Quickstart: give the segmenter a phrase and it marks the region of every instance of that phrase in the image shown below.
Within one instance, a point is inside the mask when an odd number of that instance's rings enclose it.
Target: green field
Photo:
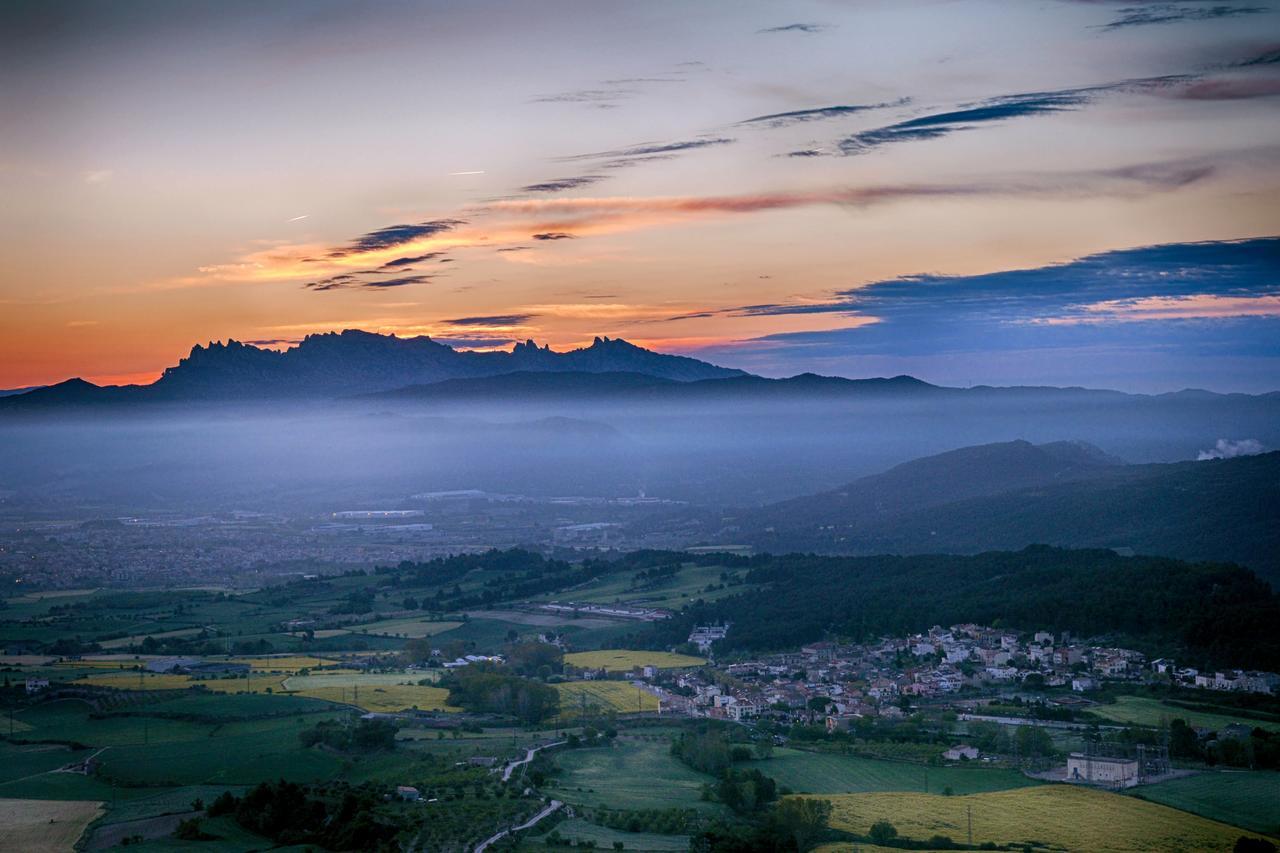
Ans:
[[[685,766],[670,755],[670,741],[663,736],[653,740],[620,739],[614,747],[573,750],[556,754],[554,759],[563,770],[546,786],[550,795],[569,803],[595,807],[643,809],[678,807],[718,812],[722,806],[700,801],[701,787],[712,779]]]
[[[1234,723],[1280,732],[1280,723],[1262,721],[1231,715],[1229,709],[1223,709],[1223,713],[1190,710],[1167,704],[1153,698],[1133,696],[1120,696],[1114,704],[1106,704],[1090,707],[1090,712],[1110,721],[1155,727],[1177,718],[1185,719],[1192,727],[1204,727],[1216,730]]]
[[[432,621],[420,618],[404,618],[352,625],[349,629],[350,633],[356,633],[405,638],[422,638],[434,636],[460,627],[463,623],[455,621]]]
[[[234,723],[218,726],[201,740],[115,747],[106,750],[100,755],[101,775],[125,785],[150,786],[178,786],[200,784],[249,785],[281,777],[293,781],[320,781],[335,775],[341,767],[342,757],[316,749],[302,749],[298,734],[315,720],[301,722],[294,717],[280,720]]]
[[[1198,853],[1230,850],[1241,833],[1238,828],[1130,797],[1067,785],[1047,785],[1030,788],[952,797],[914,793],[865,793],[828,796],[833,804],[832,826],[865,835],[874,821],[889,820],[902,836],[925,840],[938,833],[959,842],[967,841],[971,818],[973,843],[992,842],[998,844],[1035,842],[1053,849],[1099,853],[1138,853],[1145,850],[1166,853]],[[823,850],[849,850],[852,846],[830,845]]]
[[[1228,771],[1223,772],[1208,772],[1135,789],[1133,794],[1144,799],[1280,838],[1280,771]]]
[[[562,837],[576,842],[585,841],[595,842],[596,849],[607,850],[612,849],[614,842],[622,842],[625,850],[643,853],[666,853],[670,851],[687,851],[689,847],[689,837],[678,835],[663,835],[652,833],[635,833],[620,831],[596,825],[580,819],[571,819],[558,824],[555,829]]]
[[[660,669],[692,667],[704,665],[705,659],[686,655],[655,651],[638,651],[623,649],[606,649],[596,651],[578,652],[565,655],[565,663],[577,667],[588,669],[603,669],[610,672],[628,672],[638,667],[654,666]]]
[[[1014,770],[985,768],[931,767],[908,763],[778,748],[768,760],[751,762],[749,766],[756,768],[797,793],[823,794],[898,791],[924,792],[926,784],[930,793],[942,793],[948,786],[954,794],[970,794],[1033,786],[1039,783]]]

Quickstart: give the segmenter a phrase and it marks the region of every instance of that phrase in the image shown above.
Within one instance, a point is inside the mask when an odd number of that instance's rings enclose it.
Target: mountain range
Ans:
[[[654,352],[621,339],[598,337],[587,347],[560,353],[526,340],[509,351],[460,351],[425,336],[404,338],[350,329],[340,332],[309,335],[293,348],[279,351],[232,340],[199,345],[150,385],[100,386],[76,377],[54,385],[0,392],[0,411],[35,412],[108,404],[353,399],[406,403],[479,398],[634,398],[637,402],[718,400],[726,397],[779,398],[815,398],[872,400],[876,398],[997,399],[1014,402],[1036,396],[1038,404],[1143,401],[1144,405],[1189,406],[1200,402],[1234,400],[1247,406],[1280,401],[1280,393],[1248,395],[1189,390],[1151,396],[1093,389],[1020,386],[955,388],[933,385],[910,376],[852,379],[807,373],[775,380],[688,357]]]
[[[0,397],[6,407],[16,408],[138,401],[156,401],[333,398],[457,380],[482,378],[508,374],[572,373],[576,374],[631,373],[674,383],[745,376],[743,371],[720,367],[692,358],[653,352],[620,339],[597,337],[590,346],[561,353],[527,340],[509,351],[477,352],[457,350],[426,337],[402,338],[356,330],[310,335],[289,350],[277,351],[232,340],[197,346],[155,382],[144,386],[98,386],[78,378],[54,385]]]

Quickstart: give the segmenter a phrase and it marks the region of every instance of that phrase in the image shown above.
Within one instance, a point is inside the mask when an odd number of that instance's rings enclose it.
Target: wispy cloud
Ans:
[[[806,22],[800,22],[768,27],[756,31],[759,34],[799,33],[804,34],[814,34],[826,31],[834,28],[830,24]]]
[[[747,119],[737,123],[742,126],[761,125],[771,128],[779,128],[801,123],[844,117],[868,111],[890,107],[904,106],[911,101],[907,97],[893,102],[859,105],[838,105],[768,114]]]
[[[428,262],[445,256],[445,252],[431,252],[419,255],[394,259],[383,264],[380,268],[382,270],[393,270],[399,268],[410,266],[417,263]]]
[[[591,185],[605,180],[607,176],[599,175],[583,175],[556,179],[527,185],[521,188],[521,192],[534,193],[555,193]]]
[[[441,321],[449,326],[481,327],[504,327],[524,325],[531,320],[536,318],[537,314],[527,313],[463,317]]]
[[[566,156],[558,159],[565,162],[589,160],[628,160],[632,158],[643,158],[655,155],[664,155],[731,144],[735,142],[734,138],[718,137],[708,137],[695,139],[660,143],[644,143],[620,149]]]
[[[361,279],[356,275],[344,274],[313,282],[302,284],[303,288],[319,292],[347,289],[389,289],[427,282],[436,277],[435,275],[423,274],[386,279],[387,278]]]
[[[327,255],[332,258],[338,258],[350,255],[389,249],[449,231],[466,223],[462,220],[454,219],[440,219],[412,224],[402,224],[389,226],[364,234],[345,247],[333,250]]]
[[[532,239],[540,241],[554,241],[570,239],[574,239],[575,235],[565,232],[557,231],[555,232],[548,232],[536,233],[532,235]]]
[[[1213,20],[1267,12],[1266,7],[1219,4],[1210,6],[1194,6],[1182,4],[1157,3],[1143,6],[1132,6],[1120,9],[1114,19],[1098,28],[1108,32],[1131,27],[1177,23],[1181,22]]]
[[[1275,366],[1280,357],[1280,237],[1241,241],[1159,245],[1106,252],[1055,265],[963,276],[924,274],[871,282],[834,293],[830,299],[723,309],[732,316],[832,315],[842,324],[840,328],[772,334],[702,350],[703,357],[717,357],[760,368],[785,364],[827,364],[838,370],[869,363],[931,365],[931,369],[946,370],[946,363],[962,354],[971,376],[982,376],[982,367],[1015,354],[1023,378],[1035,382],[1035,371],[1054,368],[1068,352],[1079,371],[1079,359],[1090,359],[1090,372],[1115,369],[1116,359],[1187,359],[1173,381],[1186,382],[1188,365],[1214,358],[1244,358]]]
[[[847,155],[861,154],[884,145],[900,142],[934,139],[981,125],[1005,121],[1016,118],[1054,114],[1077,109],[1104,95],[1119,92],[1146,91],[1172,86],[1195,78],[1185,75],[1172,75],[1163,77],[1128,80],[1091,86],[995,97],[953,110],[923,115],[890,125],[854,134],[842,139],[837,145],[840,152]]]

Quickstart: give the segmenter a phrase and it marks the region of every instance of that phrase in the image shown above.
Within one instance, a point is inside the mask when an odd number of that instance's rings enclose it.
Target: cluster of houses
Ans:
[[[861,717],[900,715],[902,706],[914,700],[945,697],[966,688],[985,689],[1003,686],[1068,687],[1077,692],[1093,691],[1105,681],[1138,681],[1173,665],[1168,660],[1155,661],[1149,667],[1143,654],[1131,649],[1091,646],[1069,636],[1040,631],[1029,636],[989,626],[962,624],[905,637],[885,637],[867,644],[811,643],[794,652],[775,654],[719,667],[712,673],[693,671],[680,674],[668,703],[694,715],[736,720],[768,715],[794,722],[824,723],[830,731],[848,729]],[[1214,689],[1249,689],[1275,693],[1278,676],[1268,673],[1219,673],[1211,678],[1233,685]],[[696,626],[688,640],[703,650],[726,636],[731,626]]]
[[[1204,672],[1194,668],[1176,666],[1174,661],[1162,658],[1152,662],[1151,667],[1153,672],[1167,676],[1172,683],[1183,686],[1210,690],[1255,693],[1274,695],[1280,692],[1280,674],[1270,672],[1235,670]]]

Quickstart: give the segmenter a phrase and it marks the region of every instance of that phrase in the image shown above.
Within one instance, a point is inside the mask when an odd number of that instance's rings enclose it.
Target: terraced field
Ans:
[[[1242,830],[1232,826],[1126,796],[1066,785],[1048,785],[1022,789],[952,797],[914,793],[872,793],[826,796],[833,804],[832,826],[865,835],[873,823],[885,819],[894,825],[901,836],[924,840],[939,834],[958,842],[967,842],[971,816],[973,843],[1033,843],[1046,850],[1090,851],[1094,853],[1134,853],[1158,850],[1167,853],[1196,853],[1231,850]],[[848,850],[849,846],[831,845],[828,850]]]
[[[654,666],[660,669],[680,668],[700,666],[707,662],[702,658],[666,652],[640,651],[621,649],[602,650],[572,653],[565,656],[565,663],[585,669],[604,669],[611,672],[627,672],[641,666]]]

